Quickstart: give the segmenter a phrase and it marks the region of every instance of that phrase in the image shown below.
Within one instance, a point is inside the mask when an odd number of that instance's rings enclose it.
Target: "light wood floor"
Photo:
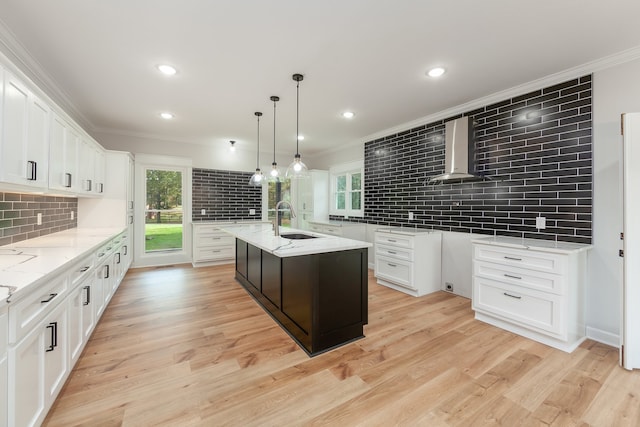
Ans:
[[[202,268],[180,267],[131,270],[99,323],[82,356],[44,424],[48,426],[285,426],[308,425],[364,426],[541,425],[574,425],[613,426],[640,425],[640,371],[629,372],[617,366],[618,350],[589,340],[570,355],[474,320],[468,299],[440,292],[417,299],[377,285],[371,275],[369,281],[369,324],[365,330],[366,338],[310,359],[274,322],[233,279],[232,266]]]

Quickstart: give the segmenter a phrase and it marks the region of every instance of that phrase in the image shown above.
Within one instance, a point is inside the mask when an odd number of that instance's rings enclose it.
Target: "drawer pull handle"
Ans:
[[[389,263],[387,263],[388,265],[389,266],[394,268],[398,266],[397,265]]]
[[[106,254],[103,252],[102,252],[98,254],[98,257],[102,257]]]
[[[43,300],[41,300],[41,303],[47,303],[53,300],[58,294],[56,293],[51,293],[47,299]]]
[[[503,295],[516,299],[520,299],[523,297],[519,296],[511,295],[511,294],[504,292]]]
[[[46,352],[49,352],[54,350],[57,345],[57,322],[51,322],[46,327],[46,329],[50,329],[51,331],[51,345],[47,347]]]
[[[391,251],[386,251],[390,254],[394,254],[393,255],[397,254],[397,252]]]
[[[516,261],[522,261],[522,259],[520,258],[511,257],[507,256],[504,256],[504,259]]]
[[[387,239],[388,242],[396,243],[398,241],[391,239]]]
[[[522,278],[522,277],[506,274],[504,274],[505,277],[515,279],[521,280]]]
[[[90,304],[90,286],[84,286],[83,288],[86,292],[86,300],[82,304],[86,306]]]
[[[128,248],[127,245],[125,245],[121,248],[123,248],[123,255],[125,255],[126,256],[128,252]]]
[[[90,269],[90,266],[84,266],[86,267],[82,267],[79,271],[80,272],[85,272]]]

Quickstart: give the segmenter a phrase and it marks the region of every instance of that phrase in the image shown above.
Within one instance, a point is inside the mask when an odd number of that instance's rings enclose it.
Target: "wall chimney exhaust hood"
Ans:
[[[470,117],[466,116],[445,123],[445,173],[428,179],[428,183],[436,183],[446,181],[461,180],[482,179],[482,177],[475,174],[475,148],[473,138],[473,129]]]

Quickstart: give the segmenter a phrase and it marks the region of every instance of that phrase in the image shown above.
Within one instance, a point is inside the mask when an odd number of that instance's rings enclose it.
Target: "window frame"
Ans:
[[[359,161],[350,162],[330,167],[330,204],[329,213],[332,215],[347,217],[364,217],[364,188],[365,184],[364,177],[364,160],[357,160]],[[337,179],[342,176],[346,176],[345,205],[344,209],[337,208],[337,197],[338,193],[337,186]],[[357,191],[360,192],[360,209],[352,209],[352,194]],[[352,176],[356,174],[360,174],[360,190],[352,190]]]

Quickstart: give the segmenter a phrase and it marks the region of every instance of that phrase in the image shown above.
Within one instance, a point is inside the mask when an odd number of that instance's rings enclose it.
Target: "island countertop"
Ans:
[[[301,230],[280,227],[280,234],[295,233],[300,233],[315,236],[317,238],[296,240],[289,239],[279,236],[275,236],[271,224],[259,223],[261,224],[235,224],[221,225],[219,229],[230,234],[278,257],[289,257],[314,254],[365,248],[372,247],[371,243]]]

